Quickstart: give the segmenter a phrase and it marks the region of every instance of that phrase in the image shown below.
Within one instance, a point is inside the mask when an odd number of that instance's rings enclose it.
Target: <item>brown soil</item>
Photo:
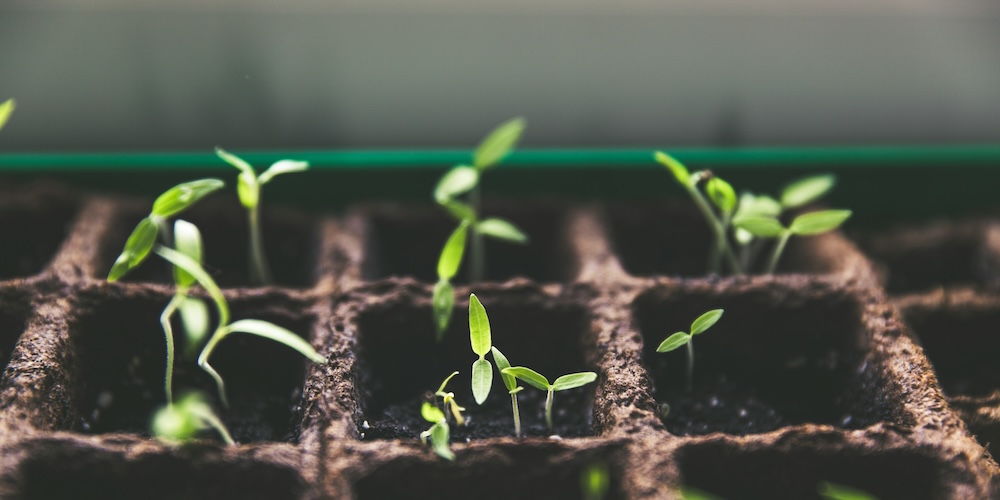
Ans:
[[[247,287],[244,219],[235,201],[221,196],[181,217],[203,227],[210,269],[224,285],[235,317],[271,320],[304,336],[331,361],[317,366],[285,347],[246,335],[222,343],[212,362],[229,383],[230,409],[216,408],[241,444],[226,448],[211,435],[179,447],[147,437],[150,412],[162,402],[163,336],[157,318],[172,294],[167,266],[151,266],[122,283],[106,284],[102,279],[133,225],[147,211],[149,201],[118,200],[47,187],[28,187],[13,201],[0,202],[0,226],[25,205],[58,227],[25,250],[27,265],[0,273],[0,359],[6,363],[0,388],[0,496],[19,498],[88,497],[197,498],[582,498],[582,472],[596,465],[609,473],[608,498],[673,498],[684,484],[730,498],[815,498],[817,484],[827,480],[863,489],[884,498],[987,498],[996,490],[998,466],[967,429],[991,439],[998,420],[983,408],[996,381],[974,363],[951,362],[967,356],[936,332],[961,323],[961,337],[973,339],[992,321],[992,301],[956,321],[954,302],[940,320],[930,303],[897,298],[912,331],[883,290],[868,259],[838,233],[790,244],[782,273],[774,277],[702,277],[701,243],[701,221],[682,208],[619,204],[606,207],[563,202],[488,204],[485,213],[513,219],[533,237],[530,246],[489,245],[487,282],[459,284],[453,324],[440,344],[434,340],[430,309],[434,263],[453,222],[430,206],[366,205],[341,218],[265,207],[265,231],[278,286]],[[498,376],[487,404],[475,405],[469,387],[468,294],[477,293],[490,315],[494,342],[514,364],[532,367],[550,378],[573,371],[594,370],[598,382],[555,396],[555,430],[543,426],[543,393],[529,387],[518,397],[526,438],[513,438],[509,399]],[[449,387],[471,417],[468,427],[453,427],[454,464],[437,458],[416,436],[430,425],[419,418],[419,407],[447,374],[460,371]],[[717,326],[695,339],[694,392],[684,390],[685,351],[657,354],[654,346],[702,312],[718,306],[727,311]],[[214,384],[189,360],[179,357],[174,390],[202,389],[215,401]],[[67,211],[50,214],[53,199],[63,200]],[[969,300],[984,300],[980,288],[971,288]],[[663,421],[658,408],[665,402],[671,411]]]

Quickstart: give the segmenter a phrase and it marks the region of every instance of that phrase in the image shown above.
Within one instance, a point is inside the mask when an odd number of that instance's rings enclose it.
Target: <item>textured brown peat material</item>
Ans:
[[[143,420],[162,397],[163,337],[157,318],[173,292],[167,266],[116,284],[104,283],[106,272],[133,226],[152,202],[102,197],[63,189],[71,205],[48,255],[22,277],[0,277],[0,344],[13,346],[0,386],[0,497],[275,498],[581,498],[580,472],[593,465],[606,467],[611,481],[607,499],[674,498],[683,484],[734,498],[811,498],[819,481],[828,480],[871,491],[881,498],[989,498],[999,483],[996,463],[976,440],[942,394],[930,362],[880,284],[869,260],[838,233],[791,240],[778,276],[704,277],[704,254],[650,253],[648,264],[636,265],[634,256],[646,254],[639,224],[633,237],[622,236],[633,217],[647,217],[649,237],[667,244],[692,238],[700,220],[689,211],[644,214],[635,204],[491,203],[483,214],[507,217],[522,226],[538,245],[530,251],[503,243],[487,249],[487,281],[458,285],[454,321],[440,348],[434,343],[429,300],[437,256],[453,223],[434,206],[365,205],[338,217],[265,206],[265,238],[292,239],[295,250],[268,249],[279,283],[271,287],[246,287],[245,217],[231,194],[214,196],[180,217],[197,222],[206,235],[207,266],[223,285],[236,317],[258,317],[295,330],[331,360],[316,366],[285,347],[236,334],[224,342],[212,360],[227,381],[234,408],[217,410],[238,436],[239,444],[228,448],[210,434],[178,447],[148,437]],[[695,387],[726,376],[782,417],[771,426],[748,429],[737,419],[700,433],[704,419],[696,412],[684,431],[659,418],[657,402],[683,382],[684,353],[651,354],[656,343],[712,306],[727,309],[718,326],[695,339]],[[468,340],[467,297],[473,291],[482,299],[491,319],[494,343],[515,363],[529,366],[552,378],[569,371],[594,370],[597,382],[555,396],[556,439],[541,425],[541,403],[528,387],[518,400],[528,437],[514,438],[509,398],[498,375],[486,405],[476,407],[468,387],[473,354]],[[442,460],[416,437],[428,423],[393,421],[392,405],[407,408],[405,419],[419,417],[419,404],[453,369],[461,372],[450,387],[472,416],[469,428],[454,429],[455,463]],[[199,387],[215,400],[214,387],[190,361],[179,357],[176,388]],[[426,263],[399,261],[412,248]],[[433,219],[441,228],[435,236],[419,228]]]

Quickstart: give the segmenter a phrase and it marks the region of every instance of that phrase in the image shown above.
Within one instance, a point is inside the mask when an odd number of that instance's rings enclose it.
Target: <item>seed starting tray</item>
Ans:
[[[884,499],[997,497],[999,469],[985,446],[1000,441],[1000,381],[995,360],[1000,302],[990,270],[1000,259],[1000,229],[985,219],[846,236],[839,232],[791,241],[776,276],[715,277],[703,275],[709,235],[697,213],[684,203],[488,202],[483,213],[509,218],[533,238],[527,246],[487,244],[487,282],[457,283],[456,313],[441,345],[434,340],[430,300],[437,255],[454,223],[435,206],[365,203],[336,216],[265,205],[263,231],[277,286],[247,287],[245,216],[231,194],[214,195],[179,217],[197,224],[205,237],[206,266],[223,287],[236,319],[252,317],[271,321],[304,335],[330,363],[314,365],[290,349],[248,335],[223,342],[212,362],[227,381],[231,407],[217,410],[240,444],[226,447],[211,436],[178,447],[148,437],[148,418],[163,401],[164,345],[158,315],[174,293],[167,264],[154,258],[118,284],[103,279],[134,225],[148,213],[151,200],[110,197],[39,182],[6,187],[0,198],[0,336],[0,496],[19,498],[337,498],[361,500],[392,498],[582,498],[581,472],[596,463],[610,473],[608,499],[675,498],[683,485],[731,498],[817,498],[817,484],[825,480],[858,488]],[[578,370],[595,370],[597,383],[555,395],[555,431],[543,427],[539,391],[526,387],[520,403],[526,437],[514,439],[508,397],[497,376],[489,401],[478,408],[469,389],[468,295],[475,292],[488,310],[495,344],[516,365],[529,366],[550,377]],[[468,427],[453,427],[454,463],[441,460],[417,436],[430,425],[418,418],[420,402],[453,370],[461,371],[450,387],[471,418]],[[684,391],[684,353],[656,354],[657,343],[708,309],[725,308],[723,319],[696,341],[694,392]],[[214,385],[193,361],[178,355],[174,389],[198,388],[215,398]],[[958,261],[959,271],[938,270],[945,259]]]

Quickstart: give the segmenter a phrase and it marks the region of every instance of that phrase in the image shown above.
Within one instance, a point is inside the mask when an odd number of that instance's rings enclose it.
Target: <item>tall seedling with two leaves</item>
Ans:
[[[657,352],[667,352],[675,350],[682,346],[687,346],[687,355],[688,361],[686,375],[686,388],[689,393],[692,389],[693,381],[694,359],[693,337],[705,332],[711,327],[722,317],[724,310],[720,309],[705,312],[692,322],[690,328],[690,332],[677,332],[671,335],[661,342],[657,348]]]
[[[470,299],[469,319],[470,339],[473,351],[480,358],[473,363],[472,372],[472,389],[477,404],[483,404],[491,391],[493,379],[492,365],[485,358],[486,353],[492,353],[498,369],[501,373],[501,377],[511,397],[513,418],[515,427],[515,436],[520,437],[521,430],[517,394],[524,388],[517,385],[515,377],[504,373],[503,370],[510,367],[510,363],[506,357],[499,349],[492,345],[491,329],[487,313],[481,302],[475,294],[471,294]]]
[[[458,165],[445,174],[438,183],[434,192],[435,201],[445,208],[458,222],[458,226],[446,242],[438,262],[438,281],[434,289],[434,316],[439,340],[449,324],[454,302],[453,289],[451,281],[461,265],[467,240],[471,240],[470,282],[481,281],[485,276],[486,263],[484,237],[489,237],[523,245],[529,238],[512,223],[504,219],[495,217],[480,218],[480,178],[487,170],[496,165],[513,149],[520,137],[525,125],[523,118],[516,118],[500,125],[483,140],[474,152],[472,165]],[[471,231],[471,238],[466,236]]]
[[[769,274],[774,274],[783,251],[791,236],[809,236],[821,234],[834,230],[844,223],[853,213],[849,210],[825,210],[798,215],[786,228],[776,217],[756,216],[741,217],[735,221],[737,227],[746,231],[759,238],[776,238],[777,240],[765,271]]]
[[[217,147],[216,154],[226,162],[240,170],[237,185],[238,194],[241,204],[247,209],[250,239],[249,248],[250,275],[251,281],[257,284],[264,285],[272,283],[272,275],[266,259],[262,237],[259,211],[262,186],[268,183],[276,176],[281,174],[306,171],[309,166],[308,162],[291,160],[281,160],[273,164],[265,171],[258,176],[252,166],[242,159],[222,149]]]

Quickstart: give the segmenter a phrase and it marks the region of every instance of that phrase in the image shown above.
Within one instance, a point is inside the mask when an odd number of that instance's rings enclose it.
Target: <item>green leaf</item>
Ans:
[[[140,221],[127,240],[122,252],[113,265],[106,280],[112,282],[116,281],[143,262],[154,246],[158,232],[158,225],[152,218],[148,217]]]
[[[781,204],[786,208],[796,208],[812,202],[820,198],[829,192],[834,186],[836,182],[835,176],[831,174],[826,174],[807,177],[793,182],[783,189],[781,197]]]
[[[525,122],[523,118],[517,117],[498,126],[481,142],[474,152],[474,166],[480,170],[486,169],[502,160],[517,143],[525,127]]]
[[[680,184],[684,186],[690,186],[691,180],[691,176],[687,168],[680,162],[668,154],[657,150],[654,155],[656,161],[666,166]]]
[[[327,359],[319,354],[308,341],[289,330],[269,322],[255,319],[243,319],[230,324],[225,328],[232,333],[244,333],[256,335],[285,345],[299,352],[312,361],[321,364],[327,363]]]
[[[207,304],[201,299],[194,297],[185,297],[178,305],[178,311],[183,327],[189,350],[193,350],[204,342],[209,332],[210,324],[210,319]]]
[[[561,391],[580,387],[593,382],[597,379],[597,374],[593,372],[580,372],[578,373],[568,374],[557,378],[552,384],[552,391]]]
[[[528,236],[526,235],[512,223],[504,219],[498,218],[488,218],[476,223],[475,230],[481,234],[510,242],[524,244],[528,242]]]
[[[434,191],[435,200],[440,204],[445,204],[456,197],[465,193],[471,190],[478,184],[479,178],[479,171],[473,167],[465,166],[457,166],[446,173],[439,181]]]
[[[434,287],[432,300],[434,317],[436,328],[436,340],[440,341],[450,322],[452,316],[454,303],[454,291],[452,285],[446,281],[439,281]]]
[[[491,340],[491,331],[488,317],[485,308],[475,294],[470,294],[469,317],[470,338],[473,351],[481,358],[489,353],[492,345]]]
[[[444,393],[446,387],[450,380],[459,374],[459,371],[454,371],[445,379],[439,387],[435,394],[436,395],[440,393]]]
[[[289,160],[288,159],[278,161],[273,164],[256,179],[260,185],[266,184],[272,180],[275,176],[283,174],[301,172],[308,170],[309,166],[309,162],[303,161]]]
[[[472,368],[472,389],[475,400],[477,404],[482,405],[487,398],[491,390],[493,378],[493,372],[491,363],[488,360],[480,358],[473,363]]]
[[[437,423],[445,420],[446,416],[442,410],[430,402],[424,402],[421,408],[421,416],[427,421],[431,423]]]
[[[845,222],[853,213],[849,210],[825,210],[801,215],[795,218],[789,228],[792,233],[800,236],[821,234],[835,229]]]
[[[241,173],[256,177],[256,173],[250,164],[237,156],[228,152],[220,147],[216,147],[215,150],[216,155],[229,164],[235,167],[241,171]]]
[[[733,224],[738,228],[743,229],[758,237],[769,238],[780,237],[786,230],[777,219],[769,217],[752,216],[734,218]]]
[[[518,366],[519,367],[513,367],[502,370],[502,373],[513,376],[518,379],[523,381],[527,384],[542,390],[549,390],[549,384],[546,378],[530,368]]]
[[[656,350],[658,352],[669,352],[687,344],[690,340],[691,336],[684,332],[676,332],[660,343]]]
[[[516,379],[511,375],[503,373],[503,370],[511,367],[510,363],[503,353],[494,346],[491,349],[492,354],[498,370],[501,372],[501,378],[508,391],[514,391],[517,387]]]
[[[222,180],[214,179],[201,179],[180,184],[166,191],[155,200],[152,207],[151,215],[163,218],[171,217],[185,210],[204,197],[225,186]]]
[[[448,281],[456,275],[461,264],[465,249],[468,229],[468,223],[463,221],[451,234],[445,244],[440,255],[437,270],[440,281]]]
[[[0,104],[0,130],[2,130],[9,119],[10,115],[12,114],[16,107],[16,101],[12,98]]]
[[[736,193],[730,184],[724,180],[718,177],[713,177],[708,182],[706,186],[706,191],[709,197],[720,211],[726,214],[732,213],[736,206],[737,200]]]
[[[190,440],[204,427],[198,418],[188,411],[188,407],[180,402],[170,405],[165,405],[155,412],[152,422],[151,429],[154,436],[164,440],[181,442]]]
[[[825,500],[877,500],[877,497],[864,491],[838,484],[827,482],[820,482],[818,488],[818,492]]]
[[[736,214],[736,217],[759,216],[776,218],[782,213],[782,206],[777,201],[770,197],[765,195],[758,196],[748,192],[744,192],[740,198]]]
[[[453,452],[449,449],[450,431],[449,426],[445,421],[438,422],[432,429],[430,437],[433,449],[437,455],[449,461],[454,460],[455,456]]]
[[[585,495],[584,499],[603,499],[610,488],[610,475],[607,466],[603,463],[597,462],[591,464],[581,472],[581,488]]]
[[[472,223],[477,220],[477,215],[474,208],[467,204],[454,200],[449,200],[440,204],[459,221]]]
[[[221,290],[208,273],[203,269],[201,265],[185,255],[174,250],[158,244],[153,251],[175,266],[180,267],[196,279],[196,280],[206,291],[212,298],[215,303],[218,310],[220,325],[226,325],[229,321],[230,313],[227,302]]]
[[[189,257],[196,262],[202,264],[202,240],[200,232],[195,225],[186,221],[177,219],[174,224],[174,234],[175,244],[177,251]],[[195,283],[195,278],[179,267],[173,266],[175,283],[180,287],[189,287]]]
[[[702,333],[712,326],[722,317],[724,310],[722,309],[715,309],[704,313],[692,322],[690,334],[692,336]]]
[[[260,192],[260,186],[256,178],[253,173],[244,173],[239,174],[237,182],[237,191],[241,204],[246,208],[252,209],[259,204]]]

